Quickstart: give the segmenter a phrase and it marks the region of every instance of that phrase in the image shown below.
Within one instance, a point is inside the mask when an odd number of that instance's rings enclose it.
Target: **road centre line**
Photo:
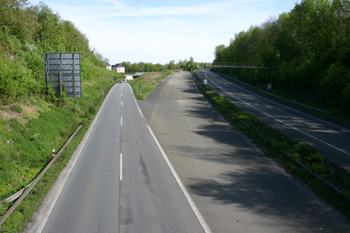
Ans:
[[[286,125],[291,128],[300,132],[330,147],[344,153],[345,154],[349,156],[350,156],[350,153],[349,153],[326,142],[311,135],[289,124],[267,113],[253,106],[239,98],[235,96],[234,96],[219,86],[208,77],[206,78],[210,81],[217,87],[227,94],[241,102],[256,110],[273,119],[281,123]]]
[[[120,181],[124,180],[123,179],[123,157],[121,152],[120,154]]]
[[[121,182],[123,179],[123,155],[121,151],[120,154],[120,165],[119,170],[120,168],[120,172],[119,176]],[[124,125],[123,124],[123,86],[125,85],[122,85],[121,92],[121,111],[120,111],[121,113],[120,126]],[[120,144],[120,152],[121,150],[121,142]],[[121,128],[120,130],[120,135],[121,133]],[[121,138],[120,139],[121,141]]]

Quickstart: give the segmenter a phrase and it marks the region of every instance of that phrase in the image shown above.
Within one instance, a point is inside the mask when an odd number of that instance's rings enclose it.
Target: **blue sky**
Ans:
[[[87,36],[90,42],[90,47],[94,48],[113,64],[125,61],[136,62],[168,63],[172,60],[188,60],[192,56],[196,62],[211,62],[214,58],[215,47],[221,44],[228,45],[231,39],[239,32],[247,29],[252,25],[260,25],[270,18],[275,17],[284,12],[288,12],[293,9],[298,0],[211,0],[174,0],[170,1],[146,0],[46,0],[42,1],[63,19],[73,22],[78,29]],[[33,5],[37,5],[41,0],[28,0]]]

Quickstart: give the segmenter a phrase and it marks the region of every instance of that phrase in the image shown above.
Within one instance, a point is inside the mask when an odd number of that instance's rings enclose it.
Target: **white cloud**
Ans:
[[[115,6],[121,9],[123,9],[125,7],[120,1],[112,0],[98,0],[98,2],[105,3],[111,3]]]

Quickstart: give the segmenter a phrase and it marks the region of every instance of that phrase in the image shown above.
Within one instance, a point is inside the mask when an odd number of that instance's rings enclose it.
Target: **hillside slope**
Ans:
[[[37,6],[29,6],[26,0],[1,0],[0,5],[0,202],[4,202],[5,199],[25,186],[39,173],[52,157],[52,149],[58,150],[80,123],[85,122],[87,118],[92,118],[105,95],[115,82],[114,77],[123,78],[120,74],[106,69],[106,62],[102,56],[90,49],[88,39],[70,22],[62,19],[43,3]],[[82,98],[76,99],[76,105],[73,104],[73,100],[63,96],[56,96],[51,87],[47,87],[44,80],[44,70],[43,53],[81,53]],[[7,209],[9,205],[0,205],[0,216]]]

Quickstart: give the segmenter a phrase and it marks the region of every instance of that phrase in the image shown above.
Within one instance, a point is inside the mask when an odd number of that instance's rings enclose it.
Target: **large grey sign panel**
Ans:
[[[57,95],[60,91],[60,84],[65,85],[67,97],[81,97],[81,78],[80,53],[44,53],[45,74],[45,78],[46,84],[51,84]],[[73,92],[75,88],[75,93]]]

